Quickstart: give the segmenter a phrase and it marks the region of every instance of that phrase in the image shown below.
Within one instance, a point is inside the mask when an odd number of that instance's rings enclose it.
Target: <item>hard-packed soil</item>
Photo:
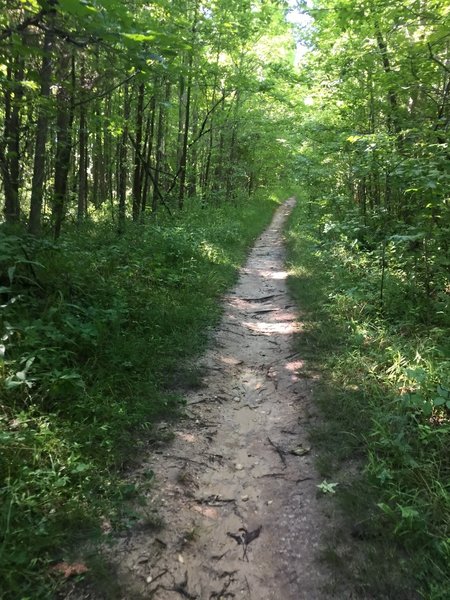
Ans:
[[[292,198],[278,209],[270,226],[256,242],[234,288],[224,300],[224,316],[216,330],[209,350],[200,361],[204,375],[201,387],[187,394],[186,418],[176,425],[174,439],[151,451],[132,475],[132,479],[142,481],[150,472],[154,476],[142,522],[117,540],[107,551],[108,559],[114,564],[126,600],[145,598],[160,600],[239,598],[245,600],[311,600],[329,598],[329,574],[320,559],[321,539],[328,522],[322,511],[318,485],[321,481],[314,468],[314,451],[308,439],[307,426],[314,413],[311,395],[312,380],[302,376],[302,359],[293,350],[294,336],[301,335],[301,324],[286,287],[282,226],[296,201]]]

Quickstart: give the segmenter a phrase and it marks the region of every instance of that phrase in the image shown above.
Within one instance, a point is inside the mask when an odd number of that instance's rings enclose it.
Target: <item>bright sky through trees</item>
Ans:
[[[308,50],[308,48],[301,38],[301,30],[309,26],[313,19],[307,14],[299,10],[297,0],[289,0],[290,11],[287,16],[287,21],[296,26],[296,49],[294,61],[294,65],[297,66],[300,62],[302,57]],[[307,2],[308,6],[311,3]]]

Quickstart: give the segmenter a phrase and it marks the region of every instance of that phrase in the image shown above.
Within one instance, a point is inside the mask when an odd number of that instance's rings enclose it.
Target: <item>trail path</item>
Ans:
[[[292,198],[279,208],[270,226],[257,241],[235,287],[225,299],[225,312],[211,348],[202,361],[206,373],[202,389],[187,396],[187,413],[191,418],[176,426],[175,439],[145,460],[134,475],[138,479],[151,469],[155,473],[156,483],[148,496],[166,524],[157,532],[138,526],[119,542],[112,553],[127,600],[146,598],[160,600],[241,598],[245,600],[311,600],[329,598],[322,588],[328,577],[317,557],[325,521],[318,505],[317,485],[320,481],[313,467],[314,449],[310,449],[305,424],[311,413],[311,381],[297,376],[303,365],[293,350],[293,337],[299,330],[296,311],[287,293],[281,227],[296,201]]]

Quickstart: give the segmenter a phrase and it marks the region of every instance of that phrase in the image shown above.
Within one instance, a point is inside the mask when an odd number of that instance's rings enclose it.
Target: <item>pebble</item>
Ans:
[[[244,468],[242,464],[238,463],[235,464],[235,469],[238,471],[244,470],[242,469]]]
[[[247,495],[245,495],[241,497],[241,501],[246,502],[249,500],[249,496]]]

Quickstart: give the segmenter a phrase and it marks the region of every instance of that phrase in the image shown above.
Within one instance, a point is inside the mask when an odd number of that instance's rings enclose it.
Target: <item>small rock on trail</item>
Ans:
[[[203,358],[205,370],[204,388],[187,396],[187,419],[177,425],[175,439],[158,454],[153,453],[143,460],[134,477],[150,469],[155,473],[155,486],[149,493],[149,507],[157,510],[166,526],[156,532],[138,526],[106,552],[117,570],[124,599],[148,598],[158,600],[242,598],[256,600],[312,600],[329,598],[324,588],[330,576],[317,558],[325,523],[317,498],[318,477],[313,466],[314,450],[310,448],[303,423],[311,412],[311,381],[297,376],[303,363],[293,350],[293,336],[302,330],[287,291],[284,252],[280,231],[296,200],[290,198],[278,209],[270,226],[257,241],[241,271],[238,283],[225,299],[224,314],[211,348]]]

